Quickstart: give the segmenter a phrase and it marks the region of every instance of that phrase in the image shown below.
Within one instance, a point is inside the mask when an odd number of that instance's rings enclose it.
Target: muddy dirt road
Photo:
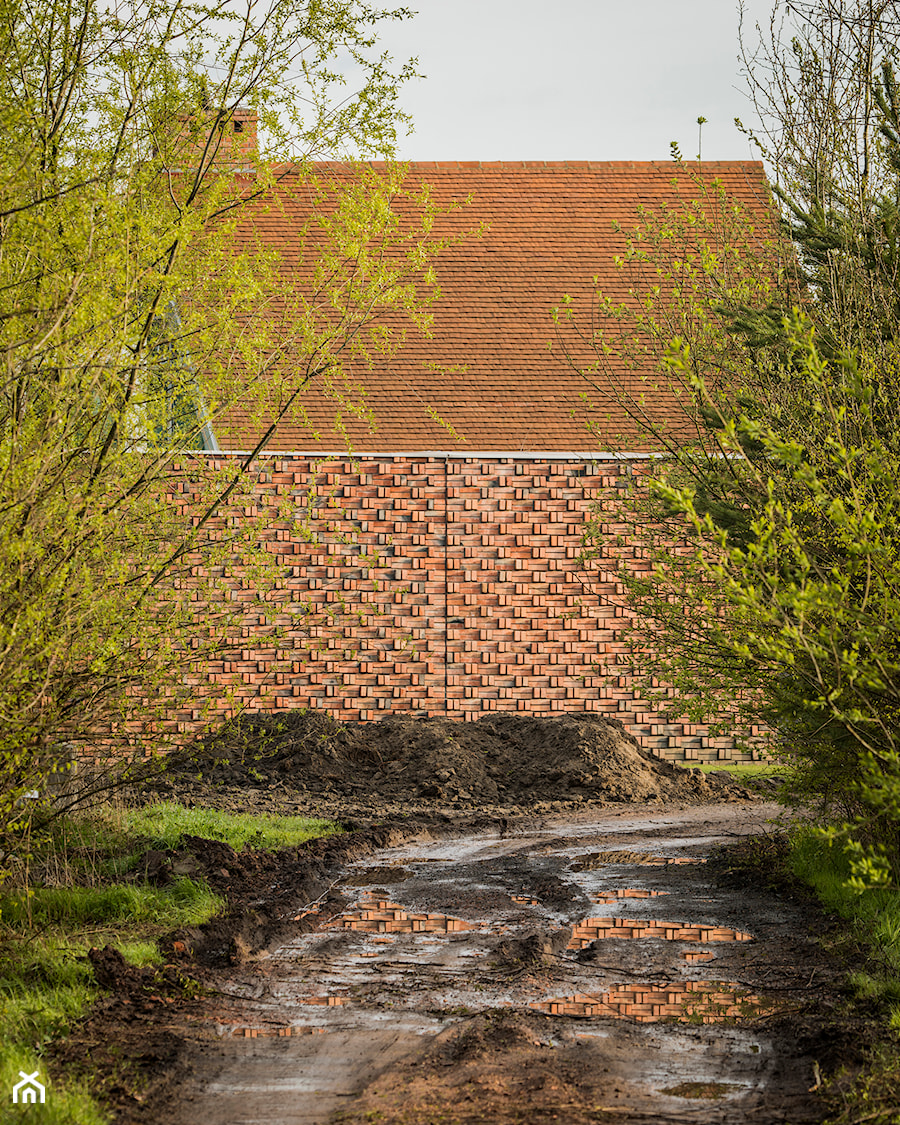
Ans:
[[[462,838],[429,835],[345,867],[323,904],[306,908],[317,925],[234,971],[191,1034],[189,1076],[170,1092],[168,1121],[175,1125],[323,1125],[337,1115],[345,1122],[630,1122],[796,1123],[822,1120],[818,1068],[833,1066],[842,1049],[830,1025],[833,968],[817,943],[808,903],[765,890],[727,885],[706,861],[717,845],[766,830],[776,806],[745,802],[697,807],[631,806],[489,828]]]

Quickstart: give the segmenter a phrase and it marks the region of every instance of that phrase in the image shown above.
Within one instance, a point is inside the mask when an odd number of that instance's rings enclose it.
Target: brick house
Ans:
[[[614,578],[585,584],[578,564],[584,518],[596,503],[609,510],[612,538],[618,492],[651,452],[622,415],[547,348],[555,330],[548,311],[567,293],[587,303],[595,288],[614,293],[623,283],[614,263],[642,206],[653,208],[683,200],[684,173],[671,163],[411,163],[406,182],[428,184],[437,203],[471,196],[471,204],[448,220],[469,227],[485,222],[485,233],[441,253],[436,266],[442,295],[435,307],[432,339],[412,339],[387,365],[364,376],[377,428],[352,420],[348,428],[356,457],[348,456],[343,437],[329,430],[327,405],[311,396],[308,409],[318,435],[292,424],[280,425],[263,456],[259,504],[304,497],[312,485],[337,499],[337,507],[322,511],[360,546],[379,553],[379,589],[348,548],[344,555],[295,539],[286,523],[271,530],[287,574],[285,598],[326,606],[362,597],[374,613],[292,662],[288,646],[263,658],[255,651],[211,670],[213,678],[230,678],[247,704],[268,708],[321,707],[344,719],[377,719],[395,710],[473,719],[487,709],[543,714],[576,710],[604,712],[621,719],[645,747],[671,758],[705,759],[731,756],[728,744],[682,722],[662,721],[633,691],[619,638],[624,612]],[[727,195],[760,214],[768,205],[762,165],[754,162],[704,163],[703,173],[720,180]],[[260,428],[237,410],[216,425],[217,461],[254,447]],[[263,240],[288,247],[294,200],[254,219]],[[650,406],[662,417],[670,407],[663,396]]]

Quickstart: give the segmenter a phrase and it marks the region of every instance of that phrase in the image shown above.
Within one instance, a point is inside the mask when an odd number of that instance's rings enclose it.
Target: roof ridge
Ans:
[[[523,171],[571,169],[581,171],[629,170],[663,170],[677,173],[680,169],[701,170],[705,168],[742,170],[749,168],[762,168],[762,160],[686,160],[679,162],[668,160],[636,161],[623,160],[605,161],[577,160],[514,161],[408,160],[398,159],[394,161],[378,160],[342,161],[334,160],[312,162],[312,167],[341,169],[362,166],[378,169],[401,165],[414,169],[442,170],[455,171],[470,169],[484,170]]]

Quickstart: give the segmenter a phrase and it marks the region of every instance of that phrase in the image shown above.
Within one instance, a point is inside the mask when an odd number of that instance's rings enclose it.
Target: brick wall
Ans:
[[[645,747],[670,758],[707,760],[732,756],[727,739],[709,739],[702,728],[664,720],[633,691],[620,632],[626,614],[614,575],[593,572],[590,581],[578,563],[585,517],[596,502],[609,510],[610,557],[617,552],[615,508],[634,462],[501,455],[453,456],[414,454],[314,462],[305,455],[285,454],[264,462],[255,498],[257,509],[271,509],[266,536],[284,572],[268,618],[245,621],[244,636],[280,624],[284,634],[269,647],[248,647],[233,660],[208,667],[209,678],[233,685],[240,702],[269,710],[315,706],[346,720],[375,720],[395,710],[471,720],[492,709],[544,715],[572,711],[600,712],[620,719]]]

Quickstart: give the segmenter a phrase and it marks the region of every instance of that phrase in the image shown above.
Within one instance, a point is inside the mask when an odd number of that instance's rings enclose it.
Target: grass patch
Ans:
[[[31,838],[28,857],[8,871],[8,879],[0,895],[0,1103],[8,1106],[0,1121],[39,1122],[43,1125],[104,1125],[109,1121],[86,1087],[73,1082],[51,1088],[41,1059],[48,1044],[63,1036],[99,995],[86,954],[91,947],[114,944],[131,964],[142,966],[161,963],[156,937],[178,927],[202,924],[223,908],[225,902],[203,882],[183,877],[162,888],[124,876],[148,847],[175,848],[186,833],[224,841],[238,850],[246,846],[267,850],[292,845],[341,830],[334,822],[297,817],[259,816],[186,808],[170,802],[135,810],[107,809],[55,823]],[[12,1107],[11,1091],[21,1072],[37,1074],[48,1089],[44,1105]]]
[[[202,923],[222,908],[224,902],[203,883],[180,878],[168,889],[144,884],[20,889],[0,895],[0,1094],[7,1099],[20,1069],[48,1084],[41,1057],[49,1042],[64,1036],[73,1022],[82,1017],[99,994],[86,954],[91,946],[115,945],[133,965],[151,965],[161,961],[154,936],[177,926]],[[66,1089],[48,1088],[47,1103],[16,1111],[16,1120],[98,1125],[107,1120],[85,1087],[67,1084]]]
[[[32,888],[0,895],[0,922],[16,929],[55,926],[67,933],[98,925],[108,928],[126,927],[129,931],[149,925],[171,927],[202,924],[222,907],[224,901],[212,893],[205,884],[183,877],[174,881],[170,887],[161,888],[147,884],[115,884],[107,886]]]
[[[721,770],[734,774],[736,778],[773,777],[783,776],[784,768],[780,763],[773,761],[760,761],[742,762],[718,761],[703,763],[689,762],[679,763],[688,768],[698,768],[704,773],[708,773]]]
[[[18,1125],[109,1125],[109,1118],[97,1105],[85,1083],[67,1082],[64,1088],[50,1082],[36,1052],[3,1042],[0,1045],[0,1085],[4,1106],[0,1116],[0,1121],[14,1122]],[[20,1074],[31,1074],[37,1071],[39,1080],[46,1086],[46,1100],[44,1105],[15,1106],[11,1105],[11,1090],[20,1078]]]
[[[225,842],[238,851],[245,847],[268,850],[298,845],[312,838],[340,832],[340,826],[331,821],[296,816],[286,817],[267,814],[234,814],[211,809],[187,808],[171,801],[125,812],[126,823],[131,834],[145,838],[150,846],[158,848],[176,848],[184,835],[194,835]]]
[[[893,1017],[900,1025],[900,889],[879,888],[858,892],[846,885],[851,873],[849,863],[841,848],[825,841],[808,832],[798,831],[794,837],[788,859],[791,871],[811,887],[821,901],[847,923],[849,936],[866,948],[868,956],[866,969],[853,974],[860,998],[870,1001],[883,1000],[896,1007]]]
[[[153,965],[159,965],[163,963],[163,958],[155,941],[143,940],[126,940],[118,942],[118,948],[128,963],[137,967],[141,967]]]
[[[855,1076],[837,1075],[829,1085],[842,1107],[831,1125],[854,1125],[864,1121],[869,1125],[895,1125],[900,1119],[900,963],[900,889],[880,888],[858,892],[847,885],[851,865],[840,846],[831,844],[807,830],[795,831],[787,858],[789,870],[813,889],[820,901],[845,922],[843,942],[852,948],[859,967],[847,975],[846,983],[856,1005],[867,1015],[881,1019],[885,1032],[882,1040],[870,1054],[864,1069]]]

